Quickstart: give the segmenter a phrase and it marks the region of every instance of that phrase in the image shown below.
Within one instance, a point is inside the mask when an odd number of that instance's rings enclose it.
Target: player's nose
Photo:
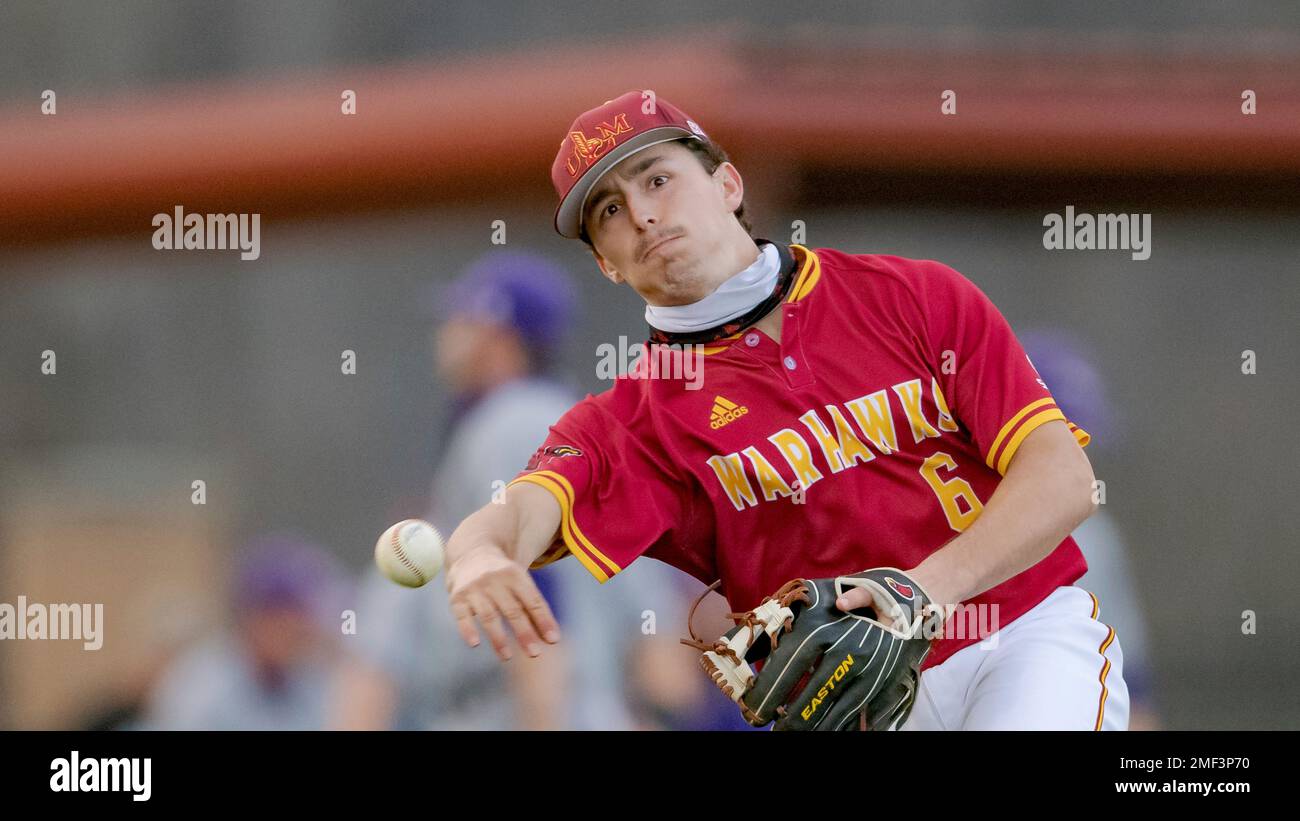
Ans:
[[[634,225],[644,231],[652,228],[658,224],[657,212],[652,202],[644,199],[629,198],[626,203],[628,215]]]

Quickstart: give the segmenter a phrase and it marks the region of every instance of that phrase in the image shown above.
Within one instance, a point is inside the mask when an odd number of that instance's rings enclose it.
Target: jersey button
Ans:
[[[786,356],[783,361],[785,366],[789,370],[795,370],[797,364],[795,359],[791,356]]]
[[[754,333],[746,334],[745,341],[746,345],[752,348],[757,346],[760,341],[758,334]]]

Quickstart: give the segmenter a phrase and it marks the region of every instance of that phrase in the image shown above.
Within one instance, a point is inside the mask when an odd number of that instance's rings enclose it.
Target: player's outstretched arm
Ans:
[[[553,613],[528,572],[529,567],[554,541],[560,524],[561,508],[550,492],[529,483],[518,483],[507,489],[504,503],[489,503],[464,520],[447,541],[445,579],[450,598],[450,606],[463,641],[475,648],[480,642],[477,625],[481,625],[500,659],[508,661],[512,657],[511,642],[504,624],[508,623],[517,643],[530,657],[540,655],[543,640],[552,644],[559,640],[559,627]]]

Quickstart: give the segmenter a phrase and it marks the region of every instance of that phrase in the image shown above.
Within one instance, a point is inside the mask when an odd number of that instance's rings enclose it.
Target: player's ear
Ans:
[[[743,181],[737,168],[731,162],[724,162],[715,169],[713,176],[715,180],[720,184],[725,205],[734,212],[735,209],[739,208],[744,198],[744,188]]]
[[[622,275],[615,269],[610,264],[593,246],[592,253],[602,273],[607,279],[616,284],[621,284],[625,281]]]

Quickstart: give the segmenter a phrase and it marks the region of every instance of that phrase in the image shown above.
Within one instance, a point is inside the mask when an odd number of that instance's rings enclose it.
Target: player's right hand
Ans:
[[[480,637],[476,624],[481,624],[497,654],[505,662],[513,656],[510,638],[505,627],[507,622],[518,644],[530,658],[539,656],[544,640],[550,644],[559,641],[559,626],[550,608],[526,568],[509,558],[501,548],[488,542],[482,542],[470,548],[450,562],[445,574],[451,609],[462,639],[472,648],[480,645]]]

